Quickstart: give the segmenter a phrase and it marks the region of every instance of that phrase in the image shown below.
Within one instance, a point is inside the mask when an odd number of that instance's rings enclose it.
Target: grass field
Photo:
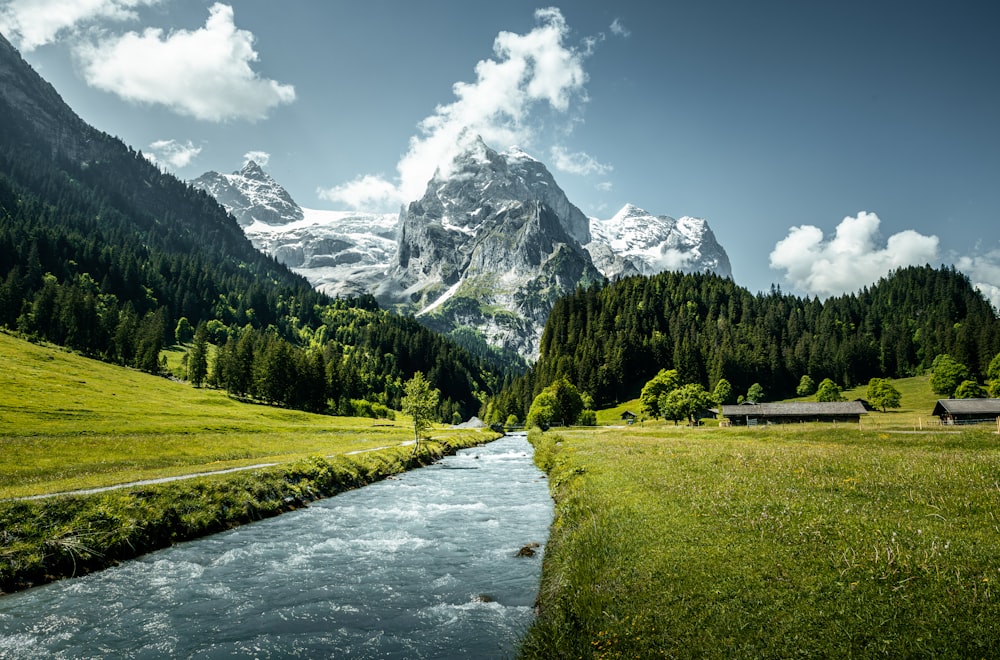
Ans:
[[[260,463],[292,461],[310,455],[329,455],[396,444],[412,438],[412,430],[404,419],[390,424],[369,419],[324,416],[235,401],[220,391],[203,389],[92,360],[51,347],[39,346],[0,332],[0,498],[25,496]]]
[[[893,433],[814,425],[746,429],[650,426],[531,433],[538,463],[549,472],[558,515],[545,553],[539,617],[523,643],[524,658],[576,657],[620,658],[673,657],[999,657],[1000,645],[1000,440],[990,427],[950,434]]]

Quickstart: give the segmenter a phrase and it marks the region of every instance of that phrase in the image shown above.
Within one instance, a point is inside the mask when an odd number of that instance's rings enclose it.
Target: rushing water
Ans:
[[[315,503],[305,509],[160,551],[109,570],[0,598],[0,658],[61,657],[133,657],[480,658],[513,656],[518,640],[531,621],[552,510],[546,482],[531,460],[531,447],[521,434],[445,458],[441,463]],[[520,548],[532,542],[541,544],[535,557],[516,557]]]

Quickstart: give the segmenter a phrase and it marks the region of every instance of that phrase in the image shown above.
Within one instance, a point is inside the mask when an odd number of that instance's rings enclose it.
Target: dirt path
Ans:
[[[194,473],[136,481],[100,487],[28,496],[10,498],[8,499],[20,501],[45,499],[54,497],[76,495],[87,495],[134,487],[165,483],[201,477],[218,475],[271,467],[278,466],[279,462],[269,462],[212,471],[198,472]],[[413,445],[415,441],[405,441],[397,445],[390,445],[367,449],[347,452],[343,455],[354,455],[387,449],[396,446],[408,446]],[[332,458],[338,455],[328,455],[323,458]]]

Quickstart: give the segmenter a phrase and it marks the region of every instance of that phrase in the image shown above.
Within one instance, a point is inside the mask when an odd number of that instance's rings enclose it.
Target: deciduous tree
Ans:
[[[965,380],[960,383],[954,391],[953,398],[960,399],[983,398],[986,396],[985,390],[976,382],[972,380]]]
[[[438,389],[432,388],[422,372],[417,371],[404,385],[405,394],[401,401],[403,412],[411,417],[413,421],[415,448],[415,454],[419,445],[420,435],[430,426],[432,415],[437,405],[440,393]]]
[[[662,416],[659,406],[660,398],[665,394],[677,388],[680,384],[678,372],[673,369],[662,369],[643,386],[640,395],[640,404],[643,412],[653,418]]]
[[[816,397],[817,402],[832,402],[843,401],[842,390],[832,379],[826,377],[817,388]]]
[[[679,419],[686,419],[693,424],[696,420],[697,413],[704,411],[713,401],[712,395],[700,384],[695,383],[681,386],[663,395],[660,400],[659,404],[661,412],[666,418],[674,420],[675,424]]]
[[[930,382],[931,387],[934,392],[942,396],[951,397],[959,385],[970,377],[968,368],[955,360],[948,354],[940,354],[933,360]]]
[[[810,375],[806,374],[801,377],[799,384],[796,389],[797,396],[802,397],[809,396],[815,393],[817,388],[815,382]]]
[[[880,409],[884,412],[889,408],[899,408],[901,403],[901,394],[892,383],[891,379],[878,377],[870,379],[867,390],[866,396],[870,404]]]

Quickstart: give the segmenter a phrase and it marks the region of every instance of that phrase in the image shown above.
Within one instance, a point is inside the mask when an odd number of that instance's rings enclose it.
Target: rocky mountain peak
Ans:
[[[631,204],[627,204],[608,220],[590,219],[593,240],[586,247],[598,269],[607,277],[612,278],[635,274],[650,275],[669,270],[688,272],[711,271],[723,276],[731,276],[731,268],[728,256],[717,240],[704,219],[685,216],[677,219],[664,215],[657,216]]]
[[[493,150],[478,135],[455,157],[447,168],[439,168],[430,182],[423,197],[414,203],[424,213],[443,218],[448,226],[467,230],[475,228],[481,221],[481,214],[493,212],[512,205],[532,201],[543,203],[553,211],[568,234],[582,245],[590,240],[589,219],[569,201],[544,164],[517,147],[501,152]]]
[[[302,208],[296,203],[289,193],[253,160],[249,160],[240,170],[227,175],[212,171],[207,172],[190,182],[192,186],[203,189],[218,200],[237,220],[241,226],[247,227],[258,221],[267,225],[283,225],[300,220],[304,217]]]
[[[274,182],[273,178],[263,170],[253,159],[247,161],[243,168],[234,174],[247,178],[270,183]]]

